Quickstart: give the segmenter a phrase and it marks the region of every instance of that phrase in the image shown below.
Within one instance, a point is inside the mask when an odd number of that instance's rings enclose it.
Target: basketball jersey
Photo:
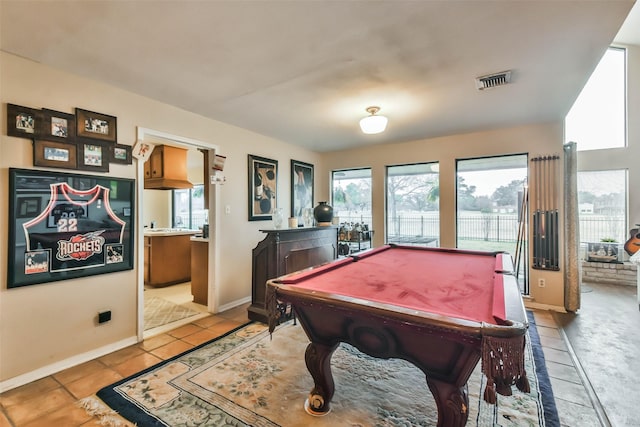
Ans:
[[[27,253],[45,251],[49,252],[50,272],[56,272],[102,266],[107,262],[107,247],[115,247],[122,244],[125,230],[125,222],[116,216],[109,204],[109,188],[98,185],[87,191],[76,190],[66,183],[50,184],[50,200],[45,209],[35,218],[23,224]]]

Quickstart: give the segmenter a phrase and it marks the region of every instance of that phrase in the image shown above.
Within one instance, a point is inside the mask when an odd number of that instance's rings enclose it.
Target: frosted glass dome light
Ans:
[[[387,117],[375,114],[380,110],[380,107],[372,106],[365,109],[370,115],[360,120],[360,126],[363,133],[368,134],[375,134],[383,132],[386,128],[388,121]]]

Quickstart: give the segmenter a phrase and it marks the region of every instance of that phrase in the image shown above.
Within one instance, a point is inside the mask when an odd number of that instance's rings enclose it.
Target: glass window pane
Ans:
[[[435,162],[418,164],[394,166],[387,167],[386,234],[386,243],[408,244],[426,246],[439,246],[440,217],[439,206],[439,164]]]
[[[173,190],[173,228],[195,229],[202,228],[203,224],[208,223],[208,212],[205,208],[204,203],[204,187],[201,183],[200,185],[194,185],[192,189],[181,189]]]
[[[516,246],[522,218],[522,203],[528,174],[526,154],[463,160],[458,160],[457,165],[457,248],[494,251],[503,250],[515,255]]]
[[[565,142],[571,141],[576,142],[578,151],[622,147],[626,147],[626,111],[625,92],[626,70],[625,62],[626,50],[617,48],[609,48],[605,54],[575,102],[565,119]]]
[[[604,171],[592,171],[578,172],[577,177],[580,231],[580,238],[583,249],[587,249],[588,243],[613,242],[623,243],[627,240],[628,228],[626,219],[627,183],[627,170],[606,170]]]
[[[371,168],[360,169],[332,171],[332,206],[334,209],[334,216],[338,217],[340,222],[351,222],[371,225]]]

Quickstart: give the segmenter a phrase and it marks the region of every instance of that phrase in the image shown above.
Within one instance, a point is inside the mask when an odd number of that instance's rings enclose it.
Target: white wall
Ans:
[[[226,215],[217,207],[220,248],[216,262],[218,306],[232,305],[251,295],[251,251],[264,236],[258,229],[271,226],[263,221],[249,222],[247,212],[247,154],[259,155],[279,161],[278,201],[285,211],[289,212],[289,162],[291,158],[318,165],[321,157],[313,152],[222,123],[143,97],[2,52],[0,58],[1,117],[6,117],[6,104],[10,103],[33,108],[47,108],[70,113],[77,107],[117,117],[119,144],[134,145],[138,126],[207,142],[220,148],[220,153],[228,157],[225,165],[226,185],[216,187],[216,200],[223,206],[228,206],[232,214]],[[7,238],[0,241],[0,391],[107,352],[136,341],[137,326],[137,290],[142,284],[137,282],[137,264],[135,270],[10,289],[6,285]],[[0,193],[6,196],[0,198],[0,235],[8,236],[8,167],[33,168],[31,140],[6,136],[6,122],[0,132]],[[110,176],[136,178],[136,159],[133,165],[111,165]],[[112,309],[112,321],[98,326],[94,323],[98,311]]]

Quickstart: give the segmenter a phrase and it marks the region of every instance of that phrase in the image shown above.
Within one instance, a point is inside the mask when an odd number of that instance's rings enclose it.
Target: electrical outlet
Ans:
[[[546,283],[544,278],[539,278],[538,282],[538,286],[542,288],[546,286]]]

